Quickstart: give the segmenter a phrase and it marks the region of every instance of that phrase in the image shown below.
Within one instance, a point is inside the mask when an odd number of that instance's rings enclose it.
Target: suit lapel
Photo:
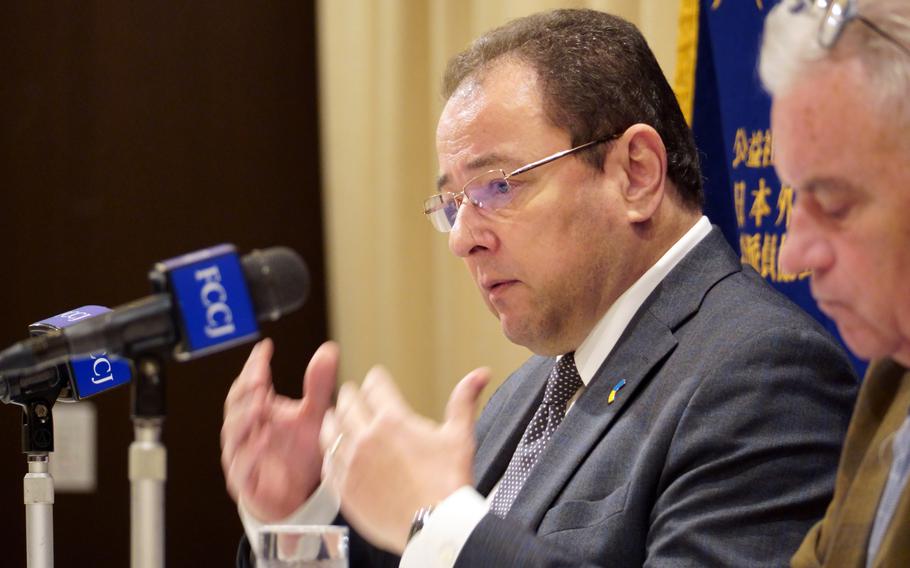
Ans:
[[[643,304],[597,373],[554,434],[528,478],[510,510],[509,518],[536,529],[546,512],[589,453],[602,440],[617,417],[636,400],[635,393],[645,387],[677,345],[676,330],[697,311],[707,293],[719,280],[741,270],[739,260],[727,244],[719,230],[714,228],[668,275]],[[533,401],[523,403],[520,421],[504,418],[518,432],[508,436],[511,446],[503,443],[496,448],[506,454],[502,468],[483,477],[486,494],[501,476],[528,421],[539,403],[550,364],[530,389],[537,396],[525,395]],[[610,393],[618,381],[623,379],[627,382],[612,404],[608,403]]]
[[[910,483],[904,487],[891,521],[882,541],[874,563],[875,568],[885,568],[889,564],[900,566],[910,566],[910,549],[907,545],[910,540]],[[905,369],[898,381],[901,385],[895,397],[895,406],[906,411],[910,406],[910,370]]]
[[[625,407],[633,403],[635,392],[645,384],[650,371],[673,350],[677,342],[664,324],[644,313],[636,324],[636,333],[616,348],[559,426],[533,469],[511,508],[509,517],[529,527],[536,527],[549,507],[592,449],[603,438],[613,422]],[[609,394],[618,379],[626,379],[626,384],[613,404],[608,404]]]
[[[861,462],[856,466],[855,475],[849,484],[843,505],[832,526],[832,535],[828,537],[831,548],[826,552],[828,561],[836,560],[844,566],[866,566],[867,552],[872,528],[893,461],[891,446],[894,435],[905,419],[910,402],[909,374],[903,367],[890,360],[873,368],[865,379],[864,389],[871,389],[866,397],[861,397],[847,436],[848,445],[853,435],[864,442]],[[905,493],[900,499],[889,527],[884,535],[874,566],[906,566],[888,555],[898,555],[906,544],[900,536],[902,512],[907,510],[909,498]],[[843,457],[837,476],[848,475]],[[862,432],[871,432],[866,441]],[[845,448],[845,455],[853,454]]]

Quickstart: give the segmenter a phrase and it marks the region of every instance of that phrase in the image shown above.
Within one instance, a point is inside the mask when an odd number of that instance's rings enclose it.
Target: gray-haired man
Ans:
[[[781,178],[795,188],[798,197],[780,262],[789,270],[812,270],[811,290],[822,310],[835,320],[845,341],[861,357],[875,359],[864,381],[842,455],[834,498],[824,519],[812,529],[791,563],[800,567],[831,566],[910,566],[910,492],[907,481],[910,470],[910,302],[910,224],[907,217],[910,210],[910,135],[910,4],[905,0],[784,1],[768,16],[761,57],[761,75],[773,97],[772,126],[775,138],[775,163]]]

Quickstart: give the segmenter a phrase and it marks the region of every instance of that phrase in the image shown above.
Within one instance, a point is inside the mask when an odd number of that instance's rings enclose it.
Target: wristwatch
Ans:
[[[421,530],[422,530],[427,520],[434,510],[434,506],[428,506],[426,507],[422,507],[416,511],[411,524],[407,540],[409,543],[413,537]]]

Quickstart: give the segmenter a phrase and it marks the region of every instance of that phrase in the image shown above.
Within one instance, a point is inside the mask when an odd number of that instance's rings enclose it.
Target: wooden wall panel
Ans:
[[[89,303],[113,306],[148,294],[147,271],[155,261],[222,242],[234,242],[241,251],[281,244],[293,247],[305,257],[314,279],[310,298],[304,309],[264,329],[279,344],[274,370],[282,392],[299,393],[304,362],[327,334],[316,94],[315,17],[313,1],[156,2],[152,1],[84,0],[68,2],[6,2],[0,9],[0,295],[5,300],[0,323],[0,346],[25,337],[28,323]],[[230,566],[241,527],[218,465],[222,401],[248,350],[244,348],[169,368],[169,414],[164,433],[170,459],[167,492],[167,566]],[[126,455],[132,436],[127,387],[95,398],[98,414],[98,491],[83,495],[58,493],[54,510],[57,567],[127,567],[129,560],[129,491]],[[0,541],[4,552],[2,566],[26,566],[22,480],[27,465],[20,449],[20,410],[13,405],[0,407]]]

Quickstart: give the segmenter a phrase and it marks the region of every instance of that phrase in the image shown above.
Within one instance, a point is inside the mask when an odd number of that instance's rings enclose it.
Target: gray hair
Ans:
[[[878,104],[888,113],[898,112],[905,119],[910,118],[910,56],[889,40],[857,21],[849,22],[837,43],[830,49],[823,48],[816,39],[824,10],[808,9],[816,0],[784,0],[767,15],[762,43],[759,70],[763,84],[772,96],[781,95],[793,86],[814,63],[824,60],[835,60],[856,57],[860,59],[874,87]],[[903,45],[910,47],[910,3],[906,0],[857,0],[857,11]]]

